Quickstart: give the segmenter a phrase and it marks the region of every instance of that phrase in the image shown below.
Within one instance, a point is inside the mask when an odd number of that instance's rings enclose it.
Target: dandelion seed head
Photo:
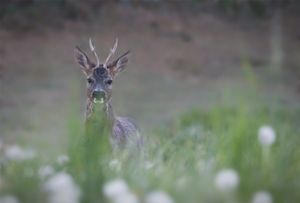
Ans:
[[[162,191],[155,191],[150,193],[146,196],[145,201],[145,203],[174,203],[173,199],[166,193]]]
[[[252,202],[253,203],[272,203],[273,201],[272,202],[272,197],[270,193],[266,191],[258,191],[260,192],[256,192],[253,197]]]
[[[61,172],[54,175],[47,180],[44,185],[44,189],[49,193],[49,203],[79,203],[81,194],[80,188],[75,184],[72,177],[68,174],[64,172]]]
[[[217,188],[221,191],[230,191],[235,190],[239,183],[239,176],[237,172],[235,170],[231,169],[226,169],[221,171],[216,175],[215,180],[215,184]]]
[[[118,197],[128,193],[129,191],[129,189],[125,181],[121,179],[117,179],[108,182],[104,184],[103,188],[103,192],[105,196],[106,197],[110,199],[114,199]]]
[[[275,142],[276,138],[276,134],[274,129],[270,126],[265,125],[265,126],[260,127],[258,133],[258,139],[261,145],[264,146],[269,146],[273,144]]]
[[[31,149],[23,149],[19,146],[18,145],[14,145],[5,149],[4,153],[5,157],[9,160],[18,161],[23,161],[33,159],[35,156],[35,152]]]
[[[112,203],[139,203],[139,201],[136,195],[130,192],[126,192],[128,193],[125,193],[119,196],[116,196],[113,200],[112,198]]]

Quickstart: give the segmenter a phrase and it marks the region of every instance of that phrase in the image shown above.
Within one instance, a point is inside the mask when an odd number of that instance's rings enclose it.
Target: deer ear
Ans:
[[[76,47],[74,51],[75,60],[76,60],[79,65],[80,65],[82,69],[85,74],[90,70],[92,69],[93,65],[90,61],[87,55],[78,47]]]
[[[110,73],[113,77],[120,72],[122,72],[125,68],[128,61],[128,54],[131,52],[129,51],[128,51],[122,55],[116,59],[116,60],[109,64],[108,65],[107,67]]]

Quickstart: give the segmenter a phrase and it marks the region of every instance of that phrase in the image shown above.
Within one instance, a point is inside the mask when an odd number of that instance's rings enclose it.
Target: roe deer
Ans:
[[[129,51],[123,54],[116,59],[111,62],[108,61],[113,55],[117,48],[118,42],[117,38],[114,45],[104,62],[101,64],[99,58],[91,39],[89,41],[89,46],[91,51],[95,57],[97,63],[93,63],[83,51],[78,47],[75,48],[75,58],[81,68],[87,79],[87,103],[86,110],[85,114],[86,122],[91,118],[93,114],[98,114],[98,112],[94,111],[96,107],[101,107],[100,115],[101,113],[106,121],[103,125],[110,125],[112,135],[110,139],[112,144],[114,148],[117,147],[126,145],[131,144],[138,146],[141,144],[142,140],[140,136],[140,133],[137,127],[131,119],[126,117],[118,117],[113,110],[111,102],[112,94],[112,84],[117,74],[124,70],[126,65],[128,61],[128,57]]]

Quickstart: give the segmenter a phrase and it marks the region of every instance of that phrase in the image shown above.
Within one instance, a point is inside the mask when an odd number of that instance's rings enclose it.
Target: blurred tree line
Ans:
[[[102,5],[106,3],[113,2],[106,0],[87,0],[83,1],[79,0],[1,0],[0,7],[0,24],[7,28],[27,28],[29,29],[38,25],[49,25],[56,26],[60,25],[60,21],[66,19],[86,19],[90,18],[93,14],[97,13]]]
[[[151,8],[157,8],[169,6],[172,7],[182,7],[193,10],[206,8],[216,11],[216,10],[231,16],[238,16],[246,14],[255,17],[264,17],[269,15],[274,8],[284,8],[291,5],[299,5],[300,1],[294,0],[83,0],[5,0],[1,0],[0,7],[0,24],[5,27],[10,28],[30,28],[39,25],[59,25],[62,20],[69,19],[73,20],[80,19],[89,20],[93,18],[97,13],[101,12],[101,8],[109,4],[125,4],[133,7],[140,6]]]

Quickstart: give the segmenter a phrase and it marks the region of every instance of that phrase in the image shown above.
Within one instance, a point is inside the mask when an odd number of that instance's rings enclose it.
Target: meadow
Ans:
[[[218,10],[223,6],[227,14],[216,13],[214,4],[209,1],[192,1],[191,5],[177,4],[151,3],[139,6],[135,1],[109,2],[93,6],[93,0],[84,3],[63,1],[31,4],[34,0],[20,5],[8,2],[0,8],[0,20],[5,28],[0,28],[0,130],[0,203],[224,203],[300,203],[300,159],[299,52],[299,15],[296,7],[286,7],[278,12],[258,1],[249,1],[250,7],[238,1],[216,1]],[[115,38],[120,38],[118,54],[130,49],[131,53],[127,70],[114,81],[112,104],[118,115],[134,117],[140,129],[145,142],[141,149],[127,148],[114,150],[109,143],[110,129],[101,120],[87,133],[83,114],[86,100],[85,91],[86,80],[74,59],[73,48],[78,45],[84,50],[88,50],[88,37],[93,38],[101,59],[107,54]],[[32,20],[45,11],[45,18]],[[255,8],[259,17],[248,14]],[[57,18],[52,18],[53,12],[57,14]],[[53,9],[46,12],[51,4]],[[201,4],[207,2],[208,8]]]
[[[298,191],[299,185],[299,136],[300,129],[298,123],[300,116],[299,109],[270,108],[262,105],[245,102],[232,107],[217,107],[207,111],[203,111],[195,109],[183,115],[168,125],[145,135],[146,140],[142,150],[128,150],[112,151],[107,139],[109,135],[107,129],[103,128],[101,133],[97,132],[84,137],[79,118],[75,119],[71,115],[68,122],[69,130],[68,136],[70,141],[67,153],[47,162],[28,149],[24,149],[13,146],[3,149],[4,153],[1,157],[1,195],[10,194],[24,202],[77,202],[115,202],[130,203],[143,202],[148,203],[195,202],[249,202],[258,203],[281,202],[298,202],[300,198]],[[2,197],[1,202],[15,202],[6,200]]]

